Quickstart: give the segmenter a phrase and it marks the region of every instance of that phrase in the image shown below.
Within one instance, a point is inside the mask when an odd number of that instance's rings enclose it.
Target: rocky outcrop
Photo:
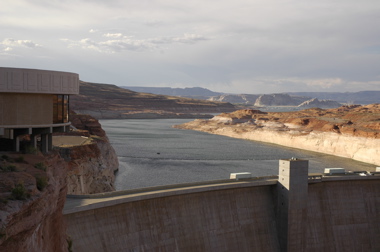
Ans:
[[[75,131],[71,134],[79,134],[88,137],[88,141],[83,144],[64,148],[60,148],[62,153],[66,153],[66,160],[68,161],[69,167],[67,176],[68,184],[68,194],[89,194],[113,191],[115,190],[114,185],[115,177],[114,173],[118,170],[119,165],[117,156],[98,120],[88,115],[83,115],[73,114],[70,119],[73,126],[81,131]]]
[[[115,152],[107,140],[97,139],[93,143],[77,146],[75,146],[70,148],[70,156],[69,167],[67,176],[68,190],[68,194],[89,194],[113,191],[115,190],[114,185],[115,177],[114,173],[118,168],[118,160]]]
[[[298,112],[268,113],[264,114],[248,110],[241,110],[233,113],[220,115],[208,120],[197,120],[181,125],[174,126],[178,128],[196,130],[238,138],[266,142],[297,148],[329,154],[353,159],[378,165],[380,164],[380,104],[363,106],[344,106],[337,109],[331,109],[327,110],[319,109],[315,109],[303,110]]]
[[[237,104],[254,104],[259,96],[260,95],[241,94],[221,94],[223,95],[215,96],[214,96],[208,99],[211,101],[215,101],[226,102]]]
[[[0,158],[0,251],[70,251],[70,238],[66,234],[66,228],[62,213],[68,191],[73,194],[94,193],[114,190],[114,172],[118,167],[118,162],[116,154],[97,120],[88,116],[75,115],[72,119],[78,130],[73,131],[70,135],[87,138],[84,144],[73,146],[60,147],[46,155],[38,154],[4,153]],[[67,137],[63,135],[57,137]]]
[[[254,105],[257,106],[293,106],[298,105],[297,101],[293,100],[292,97],[287,94],[267,94],[265,95],[261,95],[256,101]]]
[[[20,252],[35,251],[68,251],[68,245],[66,233],[66,228],[64,224],[62,212],[66,197],[66,182],[67,164],[56,152],[46,156],[39,155],[24,155],[18,154],[13,156],[18,158],[22,157],[23,162],[16,163],[17,170],[12,172],[1,172],[1,190],[2,200],[0,204],[0,251],[16,251]],[[16,185],[20,183],[24,185],[25,193],[24,197],[19,198],[10,192]],[[43,186],[35,178],[39,176],[42,178],[46,178],[47,184]],[[33,166],[38,163],[43,163],[39,170]],[[8,157],[12,157],[11,153]]]
[[[298,107],[303,108],[310,108],[314,107],[323,108],[336,108],[341,106],[342,104],[332,100],[318,100],[317,98],[313,98],[304,102],[299,105],[298,106]]]

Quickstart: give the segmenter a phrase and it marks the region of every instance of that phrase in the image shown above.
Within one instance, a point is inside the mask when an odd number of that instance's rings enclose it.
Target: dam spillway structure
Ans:
[[[64,211],[64,216],[67,222],[69,236],[71,237],[74,251],[238,251],[380,251],[380,174],[375,172],[367,176],[351,173],[326,175],[322,174],[308,174],[308,160],[293,159],[279,160],[279,176],[243,178],[245,179],[202,182],[107,193],[96,195],[68,196]]]

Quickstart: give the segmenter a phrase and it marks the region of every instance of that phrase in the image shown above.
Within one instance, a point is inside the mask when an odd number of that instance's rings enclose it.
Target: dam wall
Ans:
[[[296,196],[296,191],[290,192],[298,179],[290,181],[288,188],[275,179],[265,181],[255,180],[248,180],[209,185],[173,189],[165,188],[160,190],[122,195],[107,196],[96,198],[87,198],[67,199],[77,203],[77,207],[66,206],[64,213],[68,228],[68,234],[72,239],[73,251],[380,251],[380,175],[363,177],[358,175],[326,176],[312,176],[306,174],[307,186],[307,195],[303,191],[301,196]],[[285,205],[281,205],[281,191],[289,190]],[[296,216],[297,211],[302,214]]]
[[[74,251],[252,251],[252,247],[257,251],[279,251],[276,233],[276,228],[272,186],[258,186],[257,187],[235,188],[174,195],[135,201],[65,215],[68,226],[68,233],[72,238]]]

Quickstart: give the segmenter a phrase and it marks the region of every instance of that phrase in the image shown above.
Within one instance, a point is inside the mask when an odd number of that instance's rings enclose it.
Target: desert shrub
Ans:
[[[1,171],[6,172],[13,172],[17,170],[15,165],[6,165],[8,166],[0,167],[0,169]]]
[[[16,162],[21,163],[25,162],[24,156],[20,156],[16,158],[15,161]]]
[[[21,182],[17,184],[16,185],[12,190],[11,193],[13,199],[20,200],[24,200],[29,197],[30,197],[30,195],[27,191],[23,183]]]
[[[71,237],[69,237],[71,236],[67,237],[67,240],[66,238],[68,245],[68,251],[70,252],[74,251],[72,249],[73,242]]]
[[[0,204],[7,204],[8,203],[8,199],[6,198],[0,197]]]
[[[33,166],[36,168],[41,170],[46,171],[47,167],[46,166],[43,162],[38,162],[40,163],[37,163]]]
[[[0,157],[4,160],[7,161],[10,159],[8,155],[4,154]]]
[[[36,154],[38,153],[38,149],[35,147],[31,145],[27,145],[23,151],[24,154]]]
[[[0,227],[0,239],[4,237],[6,237],[6,228],[4,224]]]
[[[47,177],[41,176],[37,176],[36,179],[37,189],[41,191],[48,185],[48,181]]]

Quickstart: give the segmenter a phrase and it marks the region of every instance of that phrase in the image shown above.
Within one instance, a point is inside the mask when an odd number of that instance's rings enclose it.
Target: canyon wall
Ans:
[[[67,176],[68,190],[67,194],[88,194],[106,192],[115,190],[114,185],[115,177],[114,173],[118,168],[118,160],[115,152],[108,141],[100,140],[95,140],[95,143],[71,147],[69,151],[70,155],[69,167]]]
[[[117,156],[98,120],[88,115],[71,115],[72,124],[79,130],[78,134],[89,138],[90,142],[85,144],[74,146],[67,148],[61,148],[61,153],[66,153],[66,159],[69,164],[67,179],[68,185],[68,194],[88,194],[106,192],[115,190],[114,185],[115,177],[114,173],[118,170],[119,165]]]
[[[20,252],[35,251],[67,251],[68,247],[67,237],[62,212],[66,197],[66,186],[67,164],[57,153],[52,153],[44,157],[39,156],[37,161],[32,161],[30,167],[26,164],[22,164],[22,170],[27,169],[28,173],[21,171],[3,173],[2,176],[7,176],[8,180],[3,182],[2,179],[2,188],[7,185],[13,188],[12,184],[21,182],[25,184],[26,189],[30,197],[23,200],[9,199],[0,208],[0,251],[16,251]],[[48,185],[42,190],[37,189],[36,182],[33,174],[41,174],[48,177]],[[41,162],[46,164],[46,173],[33,168],[33,162]],[[30,159],[35,160],[37,157],[32,157],[24,156],[26,161]]]
[[[0,160],[0,251],[16,251],[20,252],[35,251],[70,251],[71,241],[66,232],[66,227],[62,213],[67,193],[74,194],[83,194],[112,191],[114,190],[114,173],[118,168],[118,160],[115,152],[97,120],[85,115],[78,115],[73,117],[74,123],[79,129],[69,134],[74,135],[81,139],[87,139],[85,144],[81,144],[68,147],[60,147],[45,155],[40,154],[2,153]],[[22,194],[22,198],[15,198],[12,192],[19,183],[24,186],[17,192]],[[66,133],[56,137],[67,137]],[[12,170],[5,168],[13,166]]]
[[[134,92],[114,85],[100,84],[80,82],[80,95],[72,95],[70,98],[70,108],[77,113],[86,114],[90,115],[98,119],[104,119],[159,118],[210,118],[210,113],[215,113],[228,112],[236,110],[235,106],[229,103],[202,100],[179,97]]]

